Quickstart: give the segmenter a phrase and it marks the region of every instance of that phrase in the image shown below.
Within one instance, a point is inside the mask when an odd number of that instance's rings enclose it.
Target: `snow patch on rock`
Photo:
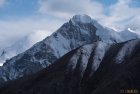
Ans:
[[[123,46],[119,51],[115,59],[115,63],[119,64],[123,62],[125,59],[125,57],[128,57],[128,59],[130,55],[131,56],[133,51],[134,51],[135,48],[138,43],[140,43],[140,40],[133,40],[126,42]]]

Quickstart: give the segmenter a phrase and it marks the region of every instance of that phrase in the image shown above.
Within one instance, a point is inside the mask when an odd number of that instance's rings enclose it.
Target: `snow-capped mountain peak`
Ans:
[[[105,43],[109,44],[121,42],[133,39],[133,37],[129,37],[128,39],[124,39],[121,34],[113,30],[103,26],[86,15],[75,15],[70,21],[61,26],[56,32],[51,35],[40,42],[39,42],[33,46],[29,49],[22,53],[12,58],[5,63],[0,69],[0,78],[1,82],[5,82],[4,81],[16,79],[25,75],[28,75],[36,72],[44,68],[49,66],[55,62],[57,60],[67,53],[75,49],[87,44],[91,44],[97,42],[97,41],[101,41],[104,43],[98,43],[97,44],[95,48],[96,50],[97,56],[94,57],[96,63],[93,66],[95,70],[96,70],[99,63],[98,59],[101,60],[104,54],[102,54],[102,52],[104,53],[105,51],[104,46],[107,46],[102,44]],[[84,56],[83,54],[82,57]]]
[[[87,15],[83,14],[84,15],[76,15],[72,17],[71,21],[74,23],[81,23],[85,24],[90,23],[93,21],[91,17]]]

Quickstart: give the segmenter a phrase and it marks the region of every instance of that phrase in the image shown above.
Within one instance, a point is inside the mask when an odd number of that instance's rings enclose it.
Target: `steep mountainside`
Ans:
[[[17,80],[6,83],[1,89],[0,87],[0,94],[120,94],[120,90],[133,89],[139,89],[140,87],[140,74],[139,76],[140,68],[140,41],[138,38],[137,40],[133,40],[121,43],[117,43],[108,45],[108,44],[100,41],[85,45],[78,48],[72,51],[65,55],[47,68],[35,74],[25,77],[21,78]]]
[[[85,15],[75,15],[70,21],[66,23],[61,27],[54,33],[53,34],[42,41],[36,44],[28,50],[23,53],[20,54],[7,61],[0,69],[0,82],[2,83],[5,81],[16,79],[23,76],[34,73],[46,67],[47,67],[53,63],[58,59],[68,52],[74,49],[83,45],[92,43],[99,40],[110,44],[111,43],[115,43],[125,41],[127,40],[118,33],[106,27],[101,26],[98,22],[90,18],[89,16]],[[126,39],[128,40],[132,39],[130,38],[131,39]]]

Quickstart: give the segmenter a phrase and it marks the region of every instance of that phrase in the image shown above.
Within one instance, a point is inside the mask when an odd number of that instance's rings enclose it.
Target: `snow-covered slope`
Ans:
[[[124,41],[132,39],[136,39],[140,38],[140,35],[137,34],[129,28],[125,30],[124,30],[120,32],[119,31],[120,36],[124,39]]]
[[[26,51],[14,57],[7,61],[6,62],[0,69],[0,78],[1,82],[16,79],[23,76],[34,73],[44,68],[49,66],[65,54],[74,49],[86,44],[90,44],[96,41],[100,41],[104,42],[108,44],[112,43],[121,42],[125,40],[120,36],[120,34],[111,29],[102,26],[96,21],[90,18],[89,16],[85,15],[75,15],[74,17],[70,19],[70,21],[66,23],[61,27],[54,33],[50,36],[46,38],[40,42],[36,44],[32,47]],[[102,49],[102,44],[101,46],[99,42],[97,49]],[[98,52],[97,50],[97,52],[102,58],[102,54],[99,53],[103,51],[102,50]],[[98,60],[97,60],[95,65],[99,65]],[[98,56],[95,56],[95,61],[97,57],[98,59]],[[127,40],[131,40],[131,37],[130,39]]]
[[[92,64],[90,64],[91,70],[90,76],[91,75],[92,75],[94,71],[96,71],[98,68],[105,54],[109,48],[110,48],[111,44],[108,44],[100,41],[96,41],[98,42],[94,42],[93,44],[88,44],[81,47],[77,50],[73,56],[71,56],[71,59],[70,57],[69,62],[67,66],[67,71],[71,71],[71,72],[75,71],[77,67],[79,67],[80,75],[83,76],[87,67],[90,67],[88,66],[89,62],[89,59],[92,59]]]
[[[101,41],[94,42],[91,44],[87,44],[73,50],[68,53],[59,59],[54,63],[47,68],[41,71],[29,76],[24,77],[20,79],[8,83],[0,89],[0,93],[3,94],[57,94],[119,94],[120,92],[120,88],[124,89],[125,88],[133,88],[137,90],[140,86],[140,80],[139,82],[140,76],[139,77],[140,67],[140,39],[135,39],[137,40],[133,40],[125,42],[112,44],[108,45],[108,43],[105,43]],[[118,55],[121,60],[121,62],[117,60]]]
[[[38,31],[31,33],[15,43],[9,47],[6,48],[1,51],[0,52],[0,63],[2,64],[7,60],[15,56],[20,53],[21,53],[25,51],[35,44],[36,43],[44,39],[48,34],[48,32],[46,31]]]

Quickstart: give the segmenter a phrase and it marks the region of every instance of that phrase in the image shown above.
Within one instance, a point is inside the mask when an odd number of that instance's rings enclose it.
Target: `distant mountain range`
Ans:
[[[13,80],[21,77],[30,75],[39,71],[45,68],[45,72],[40,72],[34,75],[28,79],[28,77],[22,79],[18,81],[16,86],[12,88],[11,86],[5,87],[5,91],[0,90],[0,91],[5,92],[0,94],[9,94],[6,92],[14,92],[14,94],[18,94],[22,92],[21,94],[66,94],[66,93],[68,89],[69,92],[68,94],[93,94],[104,94],[102,93],[98,93],[100,90],[106,88],[108,89],[107,84],[115,82],[110,82],[107,80],[105,75],[113,76],[114,81],[116,77],[121,78],[116,73],[119,69],[125,72],[129,72],[127,70],[123,70],[123,67],[128,66],[127,68],[131,67],[128,62],[132,59],[138,59],[133,57],[139,53],[139,40],[140,36],[134,33],[129,30],[126,30],[121,32],[117,32],[107,27],[102,26],[96,21],[86,15],[75,15],[68,22],[64,24],[55,32],[50,36],[32,46],[32,47],[24,52],[17,52],[18,55],[6,61],[2,67],[0,67],[0,82],[1,84],[7,81]],[[19,92],[14,90],[23,83],[23,87],[19,88]],[[101,89],[98,90],[97,85],[101,86]],[[26,91],[25,88],[31,88]],[[37,87],[41,88],[37,91]],[[100,78],[98,82],[95,81]],[[102,82],[105,77],[106,80]],[[94,89],[97,89],[97,90],[93,92]],[[99,70],[99,76],[97,74]],[[123,73],[119,74],[123,76]],[[95,78],[92,76],[96,75]],[[112,68],[112,72],[110,72],[111,70]],[[93,86],[90,84],[94,84]],[[136,75],[137,77],[137,72]]]

